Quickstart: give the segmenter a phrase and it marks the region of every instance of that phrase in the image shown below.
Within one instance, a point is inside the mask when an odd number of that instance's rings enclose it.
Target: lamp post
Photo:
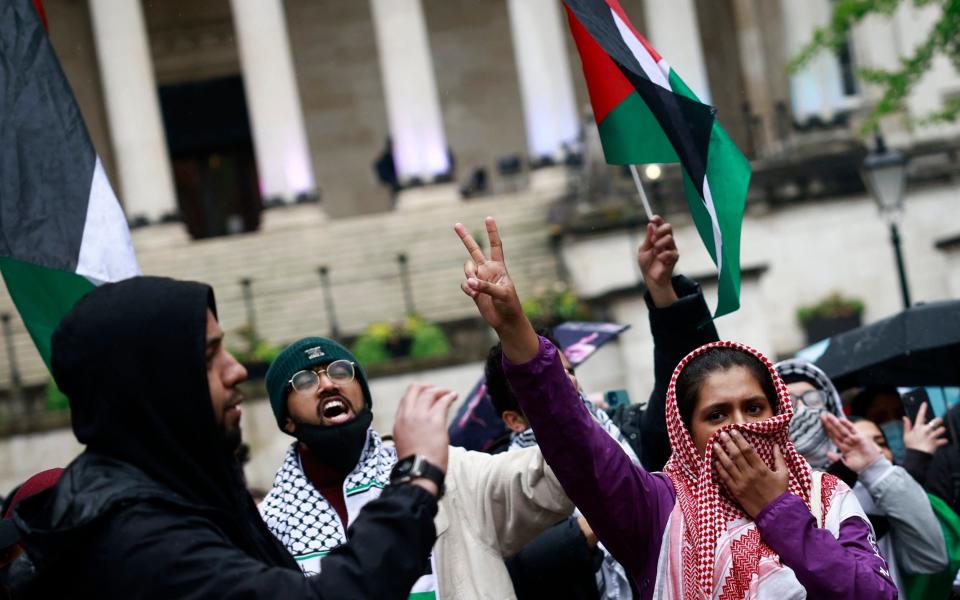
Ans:
[[[911,304],[909,289],[901,247],[901,239],[898,225],[903,209],[903,194],[906,177],[907,158],[901,153],[887,148],[882,135],[878,134],[876,138],[876,146],[866,157],[862,166],[861,175],[868,190],[876,202],[881,213],[889,223],[890,237],[898,270],[901,291],[904,307],[909,308]]]

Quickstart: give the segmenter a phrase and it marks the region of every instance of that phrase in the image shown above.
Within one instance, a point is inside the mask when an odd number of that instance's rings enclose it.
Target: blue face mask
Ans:
[[[885,436],[888,446],[893,454],[895,463],[901,463],[904,458],[906,450],[903,439],[903,422],[900,420],[892,420],[879,425]]]

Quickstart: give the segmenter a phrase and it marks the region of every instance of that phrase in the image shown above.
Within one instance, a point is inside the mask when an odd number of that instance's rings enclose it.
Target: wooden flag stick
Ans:
[[[631,164],[629,166],[645,212],[648,220],[652,220],[653,213],[647,197],[644,190],[636,165]]]

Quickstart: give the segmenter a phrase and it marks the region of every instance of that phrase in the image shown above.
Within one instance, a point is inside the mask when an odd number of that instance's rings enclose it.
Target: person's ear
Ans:
[[[501,418],[510,430],[518,433],[526,430],[529,426],[529,425],[523,414],[517,411],[509,410],[502,411]]]
[[[285,422],[283,428],[286,432],[292,434],[296,427],[294,423],[290,418],[291,417],[286,417]]]

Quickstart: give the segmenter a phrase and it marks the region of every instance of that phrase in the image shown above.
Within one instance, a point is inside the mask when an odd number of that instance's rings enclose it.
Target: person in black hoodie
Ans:
[[[646,289],[644,298],[648,309],[650,326],[654,344],[654,386],[640,424],[641,463],[649,471],[661,471],[671,454],[666,424],[666,401],[667,389],[675,368],[688,353],[701,346],[720,339],[700,287],[696,282],[681,275],[674,275],[674,269],[679,258],[679,252],[673,236],[672,225],[655,214],[647,226],[646,237],[638,250],[637,261],[643,275]]]
[[[212,289],[203,284],[151,277],[139,277],[97,288],[78,302],[62,321],[52,338],[52,372],[58,385],[70,399],[74,434],[87,449],[69,465],[56,487],[22,502],[14,512],[32,574],[19,588],[20,597],[55,598],[403,598],[424,569],[435,537],[436,485],[423,481],[388,487],[379,500],[368,504],[348,535],[348,543],[324,558],[322,575],[305,578],[291,556],[266,528],[244,486],[234,452],[240,442],[240,396],[235,386],[247,376],[244,368],[224,349]],[[398,451],[425,455],[443,469],[446,464],[446,407],[422,398],[403,398],[395,431]]]

